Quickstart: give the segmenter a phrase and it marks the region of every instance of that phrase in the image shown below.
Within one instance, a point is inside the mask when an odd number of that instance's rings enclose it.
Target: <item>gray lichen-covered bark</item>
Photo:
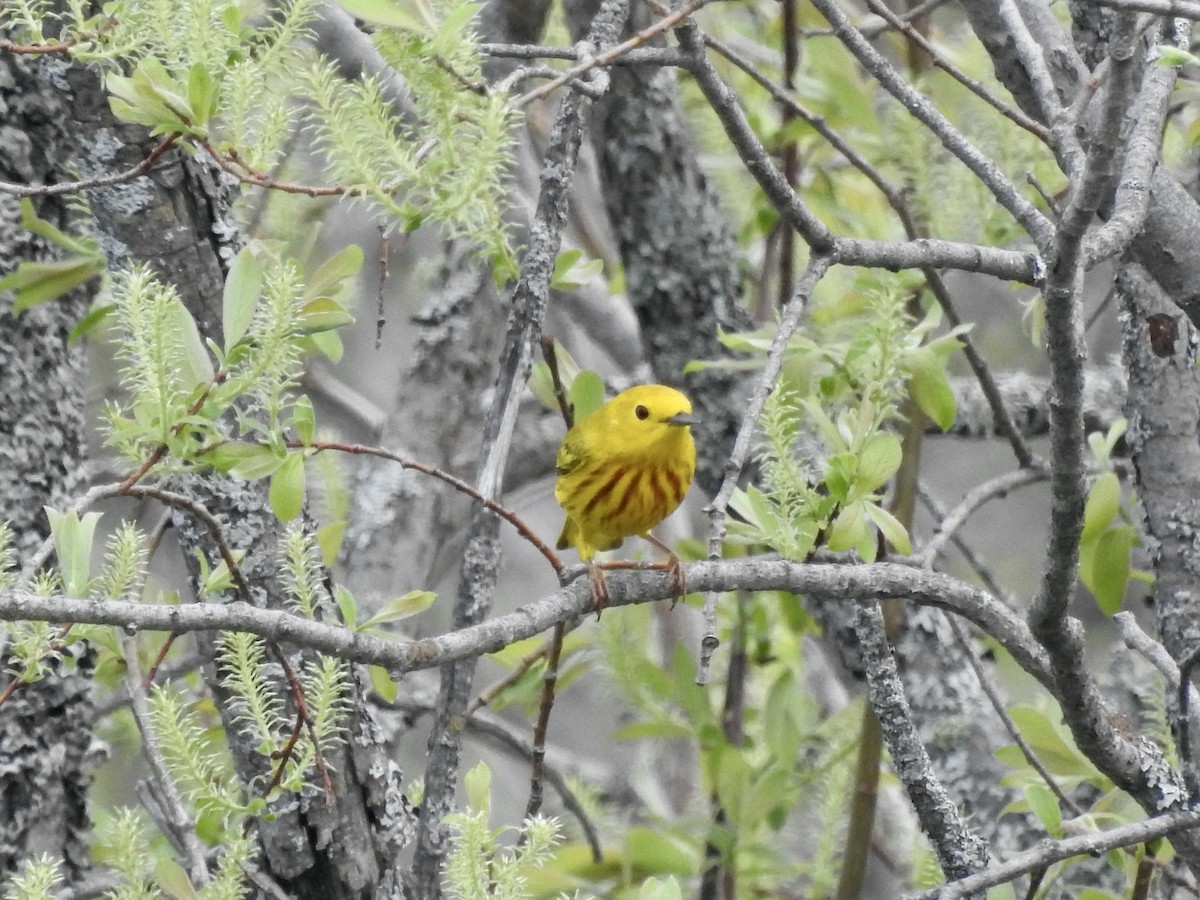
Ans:
[[[1128,417],[1131,425],[1125,437],[1137,472],[1137,489],[1145,515],[1144,523],[1155,570],[1154,601],[1159,637],[1177,661],[1200,645],[1200,547],[1196,546],[1200,520],[1200,376],[1195,365],[1197,331],[1140,266],[1130,264],[1122,269],[1118,282],[1122,307],[1124,357],[1129,371]],[[1151,339],[1155,328],[1176,330],[1172,338]]]
[[[263,870],[293,896],[314,898],[374,898],[400,895],[398,851],[409,841],[414,816],[400,790],[400,773],[384,753],[383,738],[363,702],[363,680],[356,674],[346,702],[353,711],[344,746],[329,753],[326,762],[335,786],[329,805],[318,788],[275,804],[272,820],[261,819],[256,826],[264,851]],[[238,235],[229,213],[231,197],[218,172],[180,154],[172,154],[146,179],[90,192],[96,225],[111,266],[119,269],[135,261],[148,264],[176,288],[205,333],[218,341],[224,264],[233,257]],[[183,479],[182,490],[204,504],[223,524],[231,547],[246,553],[243,563],[256,603],[275,610],[285,607],[285,591],[279,580],[278,543],[282,527],[269,508],[266,486],[204,476]],[[145,156],[150,146],[138,130],[116,124],[102,110],[88,123],[94,137],[84,161],[85,172],[127,167]],[[235,726],[214,666],[215,644],[211,637],[197,641],[206,663],[203,671],[219,705],[238,772],[247,784],[269,782],[271,762],[258,755],[253,740]],[[196,577],[195,550],[213,559],[211,536],[194,519],[177,511],[174,520],[186,559]],[[86,97],[92,85],[83,77],[71,79],[79,97]],[[301,655],[282,648],[294,671],[302,669]]]
[[[291,896],[308,900],[335,898],[393,898],[401,896],[399,854],[412,838],[414,813],[402,794],[399,769],[386,754],[381,731],[364,699],[366,684],[361,667],[354,667],[349,702],[350,715],[343,745],[325,751],[324,760],[333,788],[330,798],[324,796],[317,777],[301,796],[290,795],[271,806],[271,818],[260,819],[256,827],[264,852],[267,871]],[[234,551],[245,551],[242,565],[256,605],[279,610],[286,604],[278,575],[280,567],[279,524],[269,506],[265,484],[196,475],[182,481],[182,491],[203,503],[222,522]],[[204,676],[214,694],[238,772],[245,783],[268,784],[278,761],[266,758],[257,750],[257,738],[238,724],[214,666],[219,649],[213,633],[201,633],[196,640],[205,664]],[[198,550],[218,564],[205,528],[185,513],[176,512],[173,519],[186,553]],[[315,655],[282,649],[292,671],[300,674]],[[293,709],[284,676],[277,670],[279,696],[284,708]],[[327,620],[337,621],[328,595],[321,612]]]
[[[19,556],[39,546],[48,531],[43,505],[61,507],[77,486],[85,445],[80,349],[67,346],[68,333],[85,312],[90,291],[84,287],[59,300],[14,316],[11,295],[0,296],[0,519],[10,523]],[[0,708],[0,884],[23,857],[44,853],[62,861],[64,875],[73,882],[87,866],[87,791],[105,748],[91,733],[87,650],[77,647],[68,651],[72,664],[57,665],[46,679],[19,689]],[[62,100],[33,64],[7,55],[0,58],[0,180],[37,184],[70,179],[65,168],[75,156],[80,133],[73,128]],[[22,261],[54,258],[55,251],[21,226],[17,199],[0,194],[0,273],[8,273]],[[69,209],[62,199],[45,198],[35,203],[37,214],[65,230],[73,229]],[[0,629],[0,658],[5,658],[3,633]]]

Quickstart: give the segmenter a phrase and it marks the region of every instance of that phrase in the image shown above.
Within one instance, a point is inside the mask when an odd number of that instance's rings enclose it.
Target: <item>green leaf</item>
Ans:
[[[0,280],[0,291],[14,291],[13,313],[20,313],[34,306],[60,297],[103,272],[104,266],[92,256],[78,256],[60,260],[41,262],[22,261],[15,270]]]
[[[327,523],[319,527],[317,531],[317,543],[321,550],[323,565],[332,568],[337,560],[347,528],[348,522],[344,519]]]
[[[1050,789],[1043,784],[1034,782],[1027,785],[1024,789],[1024,796],[1031,810],[1037,817],[1051,836],[1057,837],[1062,835],[1061,827],[1062,817],[1057,798]]]
[[[554,387],[549,366],[546,362],[540,361],[533,366],[528,384],[534,396],[548,408],[557,411],[559,407],[554,391]],[[565,392],[580,374],[580,368],[561,343],[555,340],[553,353],[560,377]]]
[[[480,762],[467,772],[463,781],[469,807],[473,810],[486,813],[490,812],[490,796],[491,774],[486,764]]]
[[[297,325],[297,334],[313,334],[333,330],[353,323],[354,319],[340,303],[328,297],[319,297],[308,302],[302,307]]]
[[[1155,61],[1158,65],[1166,67],[1180,67],[1186,65],[1200,65],[1200,58],[1191,53],[1176,47],[1164,44],[1159,46],[1157,57]]]
[[[158,858],[154,866],[154,877],[157,884],[173,900],[195,900],[198,896],[185,871],[178,863],[170,859]]]
[[[403,620],[424,611],[436,600],[437,594],[431,591],[423,590],[412,590],[386,604],[374,615],[360,626],[358,630],[364,631],[371,627],[388,622]]]
[[[90,579],[92,547],[96,525],[102,513],[92,512],[87,513],[81,518],[74,509],[62,514],[48,506],[43,508],[49,521],[65,594],[70,597],[83,598],[87,596]]]
[[[305,298],[313,299],[324,296],[331,296],[339,290],[345,280],[356,276],[361,269],[364,259],[362,248],[356,244],[351,244],[336,253],[323,263],[310,277],[306,286]]]
[[[598,374],[588,369],[580,372],[568,387],[568,401],[573,409],[574,418],[576,422],[599,409],[603,404],[605,399],[605,392],[603,383]]]
[[[298,440],[307,446],[313,442],[315,435],[315,414],[311,400],[305,395],[301,395],[293,405],[291,423],[296,432]]]
[[[369,665],[368,671],[372,689],[387,703],[393,703],[398,693],[399,684],[395,681],[384,667],[376,665]]]
[[[99,327],[104,320],[117,309],[116,304],[97,304],[74,326],[68,338],[68,344],[74,344]]]
[[[68,235],[48,220],[41,218],[38,214],[31,198],[25,197],[20,199],[20,221],[22,227],[42,238],[47,242],[63,249],[74,255],[91,257],[102,263],[103,259],[98,248],[93,240],[87,238]]]
[[[634,723],[619,728],[612,734],[616,740],[631,740],[652,739],[659,740],[680,738],[689,739],[694,737],[694,730],[686,726],[666,721],[649,721]]]
[[[194,386],[211,382],[215,374],[212,361],[194,318],[181,301],[176,297],[171,300],[166,310],[168,326],[175,335],[183,351],[183,361],[186,367],[183,373],[187,384]]]
[[[570,249],[559,253],[556,259],[550,285],[552,289],[564,291],[574,290],[586,284],[603,271],[604,265],[600,259],[584,260],[583,251],[576,249]]]
[[[226,472],[244,480],[255,480],[272,475],[283,463],[286,457],[264,444],[232,441],[220,445],[206,454],[206,458],[216,470]]]
[[[626,834],[623,844],[626,855],[633,866],[652,872],[689,877],[695,873],[698,860],[694,849],[663,830],[640,827],[632,827]]]
[[[1080,539],[1081,543],[1087,542],[1096,538],[1110,525],[1119,512],[1121,491],[1119,478],[1115,472],[1102,472],[1094,481],[1086,500],[1083,527]]]
[[[865,501],[855,501],[842,508],[830,524],[827,545],[830,550],[837,551],[856,549],[865,562],[874,562],[876,548],[874,539],[865,516]]]
[[[1095,769],[1093,765],[1070,743],[1064,738],[1040,710],[1028,705],[1016,705],[1009,709],[1010,716],[1024,738],[1046,769],[1053,774],[1064,777],[1082,778],[1094,784],[1098,775],[1101,781],[1107,781]]]
[[[855,479],[855,493],[859,496],[873,492],[882,486],[899,468],[902,457],[902,449],[900,439],[892,432],[879,432],[870,437],[859,454]]]
[[[905,365],[910,377],[909,387],[914,401],[920,410],[944,432],[953,425],[956,414],[956,401],[948,381],[946,370],[946,360],[930,346],[926,346],[910,355]]]
[[[823,480],[831,497],[842,502],[849,500],[857,471],[858,463],[857,457],[851,453],[841,453],[830,456],[827,460]]]
[[[231,265],[224,285],[222,315],[222,326],[226,354],[245,335],[251,323],[261,295],[261,270],[255,257],[249,247],[244,247],[237,255]]]
[[[327,331],[309,335],[308,339],[317,350],[328,359],[335,364],[341,361],[344,354],[344,347],[340,336],[337,332]]]
[[[876,525],[888,543],[900,554],[907,555],[911,553],[911,545],[909,536],[902,523],[888,511],[877,504],[868,502],[864,506],[867,515]]]
[[[281,522],[289,522],[301,513],[303,506],[305,488],[304,457],[301,453],[290,453],[272,477],[269,492],[269,501],[272,509]]]
[[[1125,525],[1106,530],[1097,540],[1092,563],[1092,583],[1089,587],[1095,597],[1099,607],[1105,615],[1110,617],[1120,610],[1131,571],[1131,552],[1137,538],[1136,531],[1132,526]]]
[[[188,82],[188,104],[194,115],[193,124],[202,125],[207,122],[213,113],[215,107],[216,91],[216,86],[206,67],[202,63],[196,62],[189,71]]]
[[[342,617],[343,622],[350,630],[356,630],[357,618],[357,606],[355,598],[349,589],[340,584],[335,587],[335,599]]]
[[[636,900],[681,900],[682,896],[681,887],[673,876],[669,876],[661,881],[654,877],[649,877],[643,881],[636,896]]]

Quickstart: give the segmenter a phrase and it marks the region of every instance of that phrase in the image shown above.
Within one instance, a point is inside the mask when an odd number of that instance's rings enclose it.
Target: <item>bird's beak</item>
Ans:
[[[681,413],[664,420],[666,424],[680,426],[690,426],[699,424],[701,420],[697,416],[692,413]]]

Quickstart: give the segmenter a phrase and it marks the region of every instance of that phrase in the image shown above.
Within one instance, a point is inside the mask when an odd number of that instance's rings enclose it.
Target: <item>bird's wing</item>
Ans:
[[[585,457],[578,434],[573,431],[568,432],[559,448],[556,459],[556,471],[559,476],[567,475],[576,470],[581,464]]]

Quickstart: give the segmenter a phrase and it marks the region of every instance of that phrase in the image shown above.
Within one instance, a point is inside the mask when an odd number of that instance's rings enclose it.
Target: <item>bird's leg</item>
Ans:
[[[594,607],[598,619],[609,601],[609,595],[607,585],[601,565],[589,560],[587,564]]]
[[[665,544],[651,533],[647,532],[644,536],[646,540],[653,544],[667,554],[668,560],[665,567],[672,582],[673,589],[672,598],[672,609],[686,593],[686,584],[682,566],[682,561],[672,548]]]

